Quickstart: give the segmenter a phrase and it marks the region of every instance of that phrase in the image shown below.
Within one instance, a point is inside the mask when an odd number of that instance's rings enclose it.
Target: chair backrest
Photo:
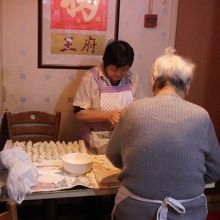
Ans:
[[[16,203],[14,201],[10,200],[8,201],[7,202],[7,206],[6,204],[7,211],[4,212],[0,214],[0,220],[18,220],[17,209]]]
[[[45,141],[57,141],[59,132],[59,128],[61,116],[60,112],[55,113],[57,114],[52,114],[44,112],[38,111],[28,111],[24,112],[19,112],[17,113],[7,112],[7,122],[9,134],[9,139],[13,141],[27,141],[31,140],[32,142]]]

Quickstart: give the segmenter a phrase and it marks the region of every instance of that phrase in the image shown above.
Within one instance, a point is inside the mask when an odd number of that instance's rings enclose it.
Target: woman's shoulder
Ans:
[[[130,104],[129,105],[127,108],[133,111],[134,111],[142,106],[142,107],[145,106],[151,106],[149,105],[153,104],[154,100],[153,97],[147,97],[149,96],[145,97],[135,100]]]
[[[95,76],[99,77],[103,75],[103,69],[101,65],[97,65],[99,66],[92,67],[92,68],[87,70],[87,72],[86,70],[84,76],[85,78],[89,78],[91,79],[95,77],[93,76]]]
[[[185,100],[185,104],[186,102],[188,106],[193,109],[199,113],[206,115],[208,114],[208,111],[203,107],[202,106],[192,102]]]
[[[93,68],[86,70],[83,75],[82,78],[83,81],[89,81],[94,80],[94,74],[97,74],[99,71],[98,67],[93,67]]]
[[[139,74],[135,73],[132,69],[129,69],[127,75],[127,76],[131,82],[131,83],[135,84],[139,82],[140,78],[139,80]]]

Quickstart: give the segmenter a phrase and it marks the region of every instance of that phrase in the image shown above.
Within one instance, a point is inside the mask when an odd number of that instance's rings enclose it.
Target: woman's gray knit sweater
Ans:
[[[123,169],[119,177],[119,179],[123,185],[133,193],[139,196],[149,199],[163,200],[167,195],[179,200],[192,198],[202,194],[206,183],[214,182],[220,178],[220,147],[210,118],[206,110],[199,106],[186,101],[178,96],[172,95],[160,95],[150,98],[145,98],[134,102],[125,110],[118,124],[113,133],[109,143],[106,155],[114,165]],[[138,202],[134,205],[129,206],[131,201],[127,200],[120,205],[127,213],[134,213],[135,219],[142,220]],[[145,219],[154,219],[150,217],[155,216],[156,207],[152,208],[148,208],[144,213]],[[205,219],[204,215],[204,211],[200,210],[201,216],[196,217],[192,212],[192,217],[187,217],[187,212],[184,218],[172,218],[175,219],[196,219],[200,220]],[[126,219],[126,215],[122,218],[116,219]],[[120,213],[120,208],[116,213]],[[132,218],[129,214],[127,217]],[[188,215],[190,214],[188,209]]]

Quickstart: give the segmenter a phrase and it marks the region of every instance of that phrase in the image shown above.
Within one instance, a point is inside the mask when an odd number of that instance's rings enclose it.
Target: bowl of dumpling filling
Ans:
[[[61,159],[62,159],[64,171],[65,169],[68,173],[76,175],[82,175],[88,172],[92,169],[92,164],[93,160],[91,155],[84,153],[70,153],[63,155]]]

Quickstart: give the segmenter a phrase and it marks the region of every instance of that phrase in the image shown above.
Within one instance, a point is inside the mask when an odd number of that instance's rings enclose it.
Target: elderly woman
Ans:
[[[107,156],[114,165],[122,169],[119,178],[121,186],[116,197],[114,210],[112,214],[116,220],[123,220],[127,219],[138,220],[149,220],[158,219],[163,220],[167,219],[171,220],[205,220],[207,215],[206,202],[206,198],[204,194],[205,184],[220,179],[220,147],[210,117],[206,110],[199,106],[184,100],[185,96],[187,95],[194,70],[194,64],[186,59],[174,54],[174,50],[171,48],[166,51],[166,54],[158,58],[153,65],[152,78],[152,83],[153,97],[146,98],[133,102],[123,113],[112,135],[106,152]]]

